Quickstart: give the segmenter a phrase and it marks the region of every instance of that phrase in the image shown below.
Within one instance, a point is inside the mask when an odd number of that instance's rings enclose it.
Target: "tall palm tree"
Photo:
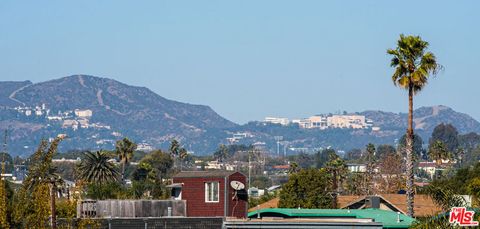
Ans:
[[[126,164],[128,164],[130,160],[133,156],[133,154],[137,147],[137,145],[133,142],[127,138],[123,138],[122,140],[117,140],[115,148],[115,152],[120,160],[120,161],[122,165],[121,176],[121,181],[123,185],[125,181],[125,168]]]
[[[414,181],[413,166],[413,138],[414,134],[413,127],[413,96],[422,90],[426,85],[430,75],[435,75],[443,67],[437,63],[435,55],[427,50],[429,43],[423,40],[418,36],[406,36],[401,34],[395,49],[388,49],[387,53],[393,56],[391,60],[391,67],[395,68],[392,78],[394,85],[407,90],[408,92],[408,101],[409,106],[407,134],[405,152],[406,150],[406,172],[407,180],[406,184],[407,188],[407,213],[409,216],[413,216],[413,193],[413,185]]]
[[[96,151],[95,153],[89,152],[86,153],[85,158],[81,162],[79,166],[80,178],[88,182],[110,182],[118,180],[118,172],[115,167],[113,163],[109,161],[111,158],[107,156],[106,152],[102,151]]]

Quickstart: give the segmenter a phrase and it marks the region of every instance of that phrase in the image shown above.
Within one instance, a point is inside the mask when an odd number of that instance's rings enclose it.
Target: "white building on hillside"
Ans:
[[[279,124],[285,126],[289,124],[290,122],[288,118],[269,117],[266,117],[264,120],[265,123]]]

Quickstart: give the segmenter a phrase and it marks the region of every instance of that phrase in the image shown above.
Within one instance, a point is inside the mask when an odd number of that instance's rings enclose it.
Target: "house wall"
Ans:
[[[235,190],[230,186],[230,182],[234,180],[239,181],[246,185],[246,176],[238,172],[233,174],[228,177],[228,203],[229,201],[228,206],[229,211],[228,212],[228,216],[232,216],[240,218],[246,218],[247,214],[248,206],[248,202],[247,200],[243,200],[239,198],[235,198],[238,200],[234,200],[234,198]]]
[[[182,200],[186,200],[187,210],[187,216],[190,217],[215,216],[224,216],[225,192],[225,177],[190,178],[179,178],[173,178],[173,183],[183,183],[182,190]],[[213,203],[205,201],[205,182],[213,182],[218,180],[219,184],[219,202],[215,202]]]

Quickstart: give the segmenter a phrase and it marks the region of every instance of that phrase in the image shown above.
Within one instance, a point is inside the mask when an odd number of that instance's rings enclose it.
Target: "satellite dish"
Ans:
[[[238,181],[234,181],[236,180],[232,181],[231,180],[230,184],[233,189],[237,190],[241,190],[245,188],[245,186],[242,182]]]

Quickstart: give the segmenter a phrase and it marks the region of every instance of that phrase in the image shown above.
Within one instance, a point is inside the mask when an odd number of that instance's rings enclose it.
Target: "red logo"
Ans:
[[[469,211],[464,207],[453,207],[450,213],[449,222],[453,224],[457,224],[460,226],[478,226],[480,222],[472,220],[474,219],[475,212],[473,211]]]

